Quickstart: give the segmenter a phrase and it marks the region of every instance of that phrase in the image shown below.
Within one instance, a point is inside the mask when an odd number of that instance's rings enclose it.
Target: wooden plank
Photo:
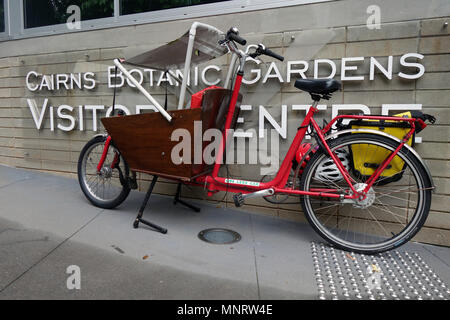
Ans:
[[[171,138],[173,131],[177,129],[186,129],[193,138],[194,132],[194,121],[201,121],[201,109],[183,110],[171,111],[170,114],[173,118],[171,123],[168,123],[159,113],[155,113],[105,118],[100,119],[107,131],[112,137],[115,144],[130,167],[136,171],[158,173],[175,177],[185,180],[191,178],[192,165],[183,163],[175,165],[171,159],[171,153],[174,146],[180,142],[172,141]],[[191,141],[191,150],[193,146],[193,141]]]
[[[194,163],[194,122],[197,121],[202,123],[201,137],[195,137],[201,139],[205,131],[211,128],[223,130],[232,91],[224,89],[213,89],[205,92],[202,101],[202,108],[171,111],[169,113],[173,118],[171,124],[164,120],[159,113],[149,113],[145,114],[105,118],[100,119],[104,126],[132,170],[187,181],[193,177],[206,173],[213,167],[204,163]],[[191,138],[190,163],[174,164],[171,158],[172,150],[180,141],[171,141],[172,133],[178,129],[185,129]],[[202,150],[210,142],[201,140],[196,142],[202,144]],[[234,127],[239,111],[234,113],[233,122]],[[238,109],[242,98],[240,95]]]

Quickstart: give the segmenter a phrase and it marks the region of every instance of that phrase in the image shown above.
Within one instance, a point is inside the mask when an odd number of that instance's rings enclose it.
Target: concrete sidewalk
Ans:
[[[151,231],[142,224],[139,229],[133,229],[132,224],[144,195],[133,191],[127,200],[116,210],[102,210],[91,205],[83,196],[76,180],[0,166],[0,299],[317,299],[321,290],[314,250],[331,250],[326,246],[321,246],[322,241],[308,225],[219,207],[203,203],[196,203],[203,209],[198,213],[174,204],[171,198],[155,195],[151,198],[146,215],[148,219],[168,228],[169,232],[165,235]],[[450,282],[450,249],[414,243],[409,243],[397,251],[402,252],[418,253],[442,283],[443,298],[448,298],[445,284]],[[203,242],[196,236],[202,229],[224,227],[240,232],[243,240],[231,245],[214,245]],[[79,266],[81,271],[81,290],[68,290],[66,283],[68,276],[65,269],[72,265]]]

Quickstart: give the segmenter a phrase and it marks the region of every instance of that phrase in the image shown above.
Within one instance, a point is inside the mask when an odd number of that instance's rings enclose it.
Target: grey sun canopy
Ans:
[[[127,59],[123,63],[136,66],[141,67],[164,71],[181,68],[185,65],[186,55],[189,43],[189,35],[191,31],[188,31],[181,37],[162,46]],[[225,39],[225,34],[214,27],[202,24],[199,24],[196,28],[196,32],[194,40],[191,60],[190,65],[196,65],[213,59],[229,53],[227,47],[219,45],[218,41]]]

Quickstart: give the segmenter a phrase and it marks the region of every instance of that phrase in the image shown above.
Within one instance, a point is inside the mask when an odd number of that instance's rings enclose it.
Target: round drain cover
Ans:
[[[198,235],[199,238],[204,241],[209,243],[218,244],[229,244],[233,243],[238,242],[241,238],[240,234],[232,230],[220,228],[212,228],[210,229],[202,230]]]

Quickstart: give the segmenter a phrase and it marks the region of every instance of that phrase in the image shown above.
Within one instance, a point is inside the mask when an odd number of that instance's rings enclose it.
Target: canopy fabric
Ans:
[[[181,37],[162,46],[125,60],[124,63],[141,67],[164,71],[174,69],[179,69],[184,66],[189,39],[189,30]],[[191,65],[196,65],[224,55],[228,52],[228,47],[219,45],[219,40],[225,39],[225,34],[216,28],[203,25],[199,25],[196,30],[196,34],[193,49],[191,61]]]

